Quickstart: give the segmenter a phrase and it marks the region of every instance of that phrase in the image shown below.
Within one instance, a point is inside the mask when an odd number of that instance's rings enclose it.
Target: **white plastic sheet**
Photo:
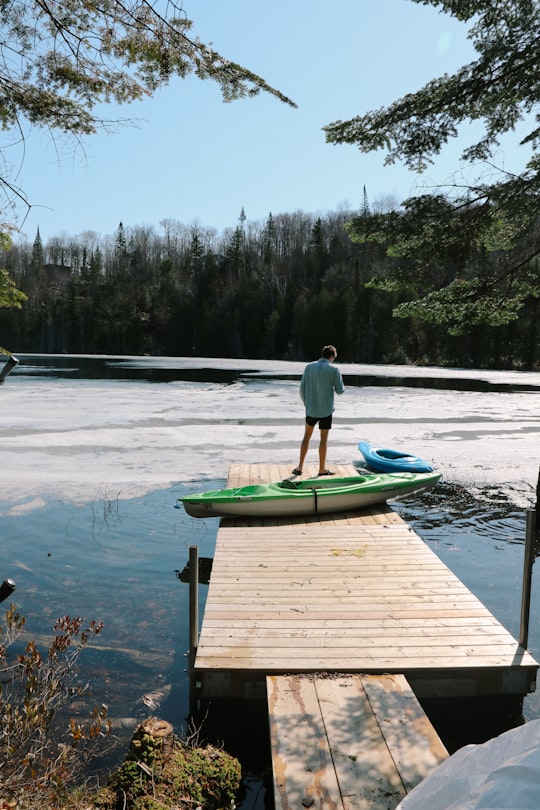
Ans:
[[[460,749],[436,769],[404,798],[396,810],[540,810],[540,720],[535,720],[498,736],[481,745],[469,745]]]

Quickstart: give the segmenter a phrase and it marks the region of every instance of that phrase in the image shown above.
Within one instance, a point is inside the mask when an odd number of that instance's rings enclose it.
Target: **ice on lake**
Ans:
[[[21,364],[1,388],[0,434],[3,460],[2,500],[12,512],[37,508],[49,497],[82,504],[104,496],[130,498],[180,483],[192,483],[194,491],[204,489],[206,480],[226,479],[230,463],[270,462],[296,465],[304,418],[298,387],[304,363],[196,358],[100,358],[111,372],[111,379],[86,379],[76,374],[81,358],[59,358],[18,355]],[[362,460],[356,444],[361,440],[414,453],[431,462],[447,481],[475,489],[496,488],[522,507],[534,505],[539,462],[538,452],[540,373],[340,364],[347,388],[344,395],[336,398],[334,425],[330,437],[328,463],[353,464]],[[144,375],[145,370],[163,375],[167,382],[154,382]],[[307,461],[316,461],[317,438],[315,434]]]

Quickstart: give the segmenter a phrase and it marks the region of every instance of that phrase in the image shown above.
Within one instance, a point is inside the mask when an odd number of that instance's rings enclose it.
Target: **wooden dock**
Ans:
[[[417,699],[488,696],[520,699],[535,687],[538,664],[433,552],[387,504],[360,511],[294,519],[222,520],[219,528],[205,610],[191,677],[200,701],[222,698],[261,699],[267,700],[272,762],[274,805],[277,810],[316,807],[320,810],[391,810],[449,754]],[[277,465],[232,465],[227,485],[231,487],[290,478],[290,468]],[[338,475],[355,475],[355,467],[334,466]],[[306,475],[316,475],[316,467],[307,468]]]
[[[447,758],[448,754],[403,675],[273,676],[267,678],[275,810],[291,810],[303,807],[351,810],[387,810],[396,806],[400,800]]]
[[[194,666],[194,676],[200,698],[229,697],[266,698],[266,677],[271,674],[324,672],[339,673],[403,673],[418,697],[509,695],[523,696],[534,689],[538,663],[388,505],[350,513],[299,519],[222,520],[218,531],[212,572]],[[236,486],[291,477],[291,468],[278,465],[232,465],[227,485]],[[332,468],[340,475],[354,475],[357,468],[337,465]],[[316,467],[306,467],[305,475],[316,474]]]

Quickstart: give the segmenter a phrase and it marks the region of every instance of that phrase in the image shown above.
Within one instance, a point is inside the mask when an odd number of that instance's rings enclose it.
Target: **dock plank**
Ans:
[[[380,727],[406,791],[410,791],[425,778],[448,757],[448,752],[420,705],[405,677],[400,674],[375,677],[359,676],[367,698]]]
[[[403,675],[342,675],[327,677],[292,675],[266,677],[274,785],[274,802],[277,810],[316,806],[322,810],[391,810],[417,784],[448,757],[447,752]],[[333,767],[335,780],[330,772]]]
[[[313,681],[295,678],[288,688],[278,688],[278,681],[271,679],[268,695],[270,711],[270,733],[273,752],[274,790],[275,807],[281,809],[308,807],[313,805],[321,810],[325,808],[337,808],[341,806],[341,796]],[[295,722],[289,722],[292,717]]]
[[[334,766],[344,808],[363,810],[395,806],[406,794],[401,778],[380,728],[379,722],[366,698],[361,681],[358,677],[319,678],[314,681],[329,746],[332,752]]]

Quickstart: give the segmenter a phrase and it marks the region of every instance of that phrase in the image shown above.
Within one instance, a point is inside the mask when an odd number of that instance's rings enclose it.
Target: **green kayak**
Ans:
[[[439,472],[421,473],[400,472],[384,474],[380,473],[334,478],[316,478],[297,481],[286,479],[278,483],[258,484],[193,494],[179,498],[188,514],[198,518],[231,516],[244,517],[276,517],[310,515],[318,513],[329,513],[359,509],[370,505],[417,494],[435,486],[442,476]]]

